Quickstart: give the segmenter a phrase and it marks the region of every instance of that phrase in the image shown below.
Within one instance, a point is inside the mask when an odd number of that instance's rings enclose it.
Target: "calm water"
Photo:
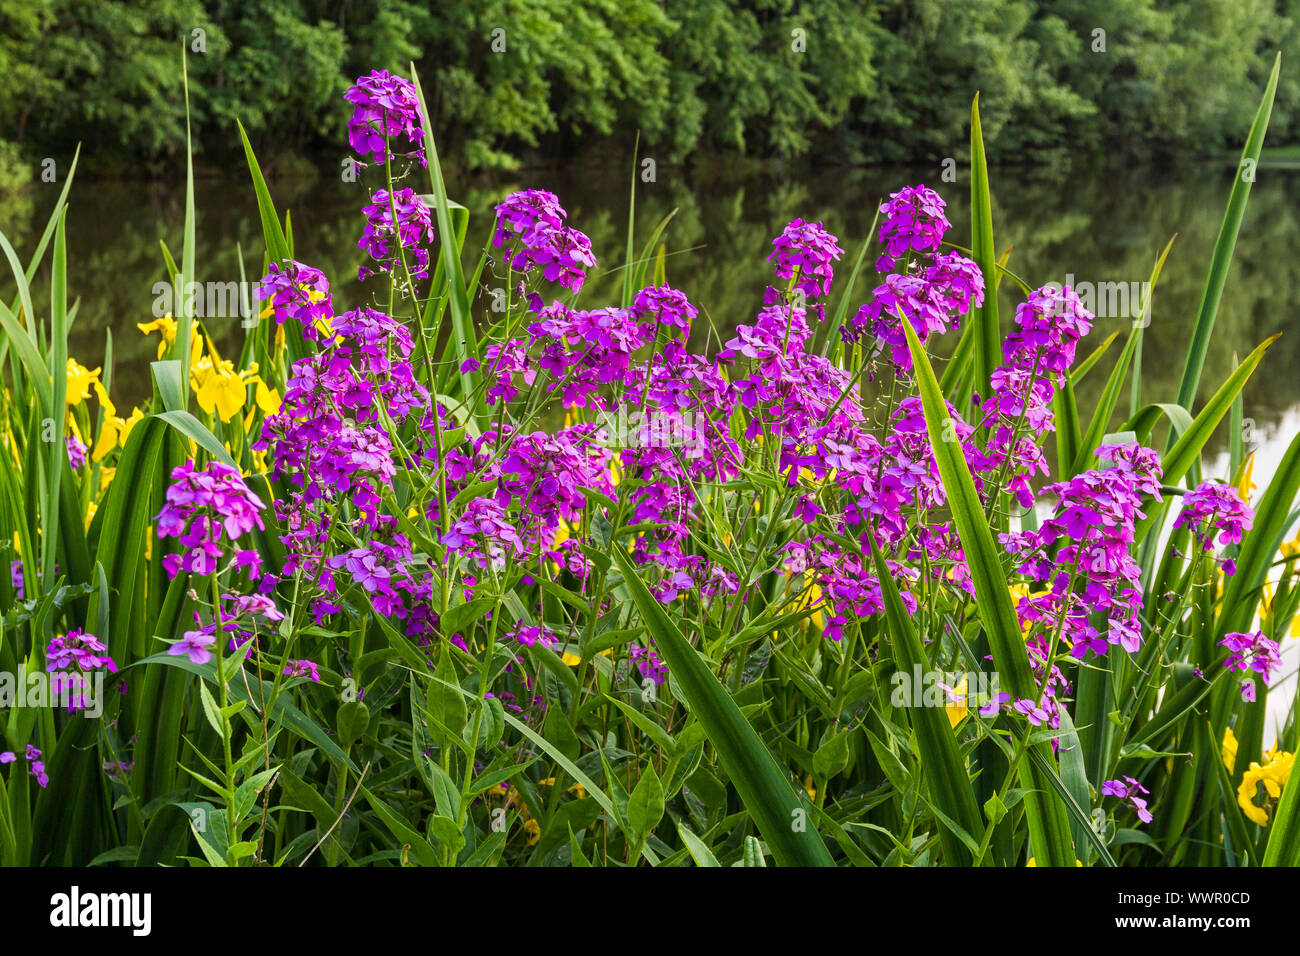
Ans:
[[[1157,290],[1144,348],[1143,401],[1173,401],[1205,271],[1234,172],[1232,166],[1214,165],[1031,177],[1021,170],[994,170],[995,237],[999,250],[1012,245],[1009,267],[1033,286],[1049,281],[1142,283],[1169,236],[1178,235]],[[727,168],[695,173],[660,166],[656,182],[637,184],[638,249],[661,218],[676,210],[666,232],[668,278],[702,309],[696,336],[702,346],[711,328],[724,331],[753,317],[770,274],[766,261],[771,239],[793,216],[822,221],[855,256],[880,198],[903,184],[927,180],[947,198],[955,242],[968,238],[968,185],[939,183],[933,169],[796,170]],[[157,336],[147,340],[134,326],[151,318],[155,284],[165,278],[160,238],[179,256],[184,209],[183,183],[83,181],[74,183],[68,215],[70,298],[81,300],[71,341],[73,355],[91,367],[102,363],[107,331],[113,335],[115,401],[128,408],[148,395],[148,362],[155,358]],[[1300,330],[1291,296],[1300,286],[1300,171],[1264,168],[1255,184],[1202,380],[1202,401],[1231,371],[1234,353],[1243,356],[1270,333],[1287,332],[1266,358],[1245,394],[1260,452],[1257,476],[1268,473],[1300,423]],[[573,224],[589,234],[603,267],[617,267],[624,257],[628,198],[627,161],[618,159],[559,170],[545,168],[448,184],[453,197],[472,210],[471,249],[482,248],[494,202],[511,189],[535,185],[558,192]],[[355,281],[364,187],[322,176],[270,182],[280,211],[291,210],[298,258],[328,271],[338,307],[365,304],[378,286]],[[238,280],[240,248],[250,279],[260,273],[261,235],[252,191],[244,168],[197,180],[199,280]],[[22,253],[31,249],[57,196],[57,186],[44,186],[0,203],[0,225]],[[622,276],[605,272],[588,283],[581,301],[591,308],[611,302]],[[226,349],[236,348],[242,332],[237,319],[213,319],[209,328]],[[1110,368],[1105,359],[1080,389],[1080,406],[1086,415]],[[1127,324],[1122,317],[1099,318],[1091,343]],[[1008,317],[1018,300],[1013,282],[1002,283],[1002,315]],[[874,278],[866,275],[855,292],[855,305],[867,297]],[[1225,426],[1216,437],[1215,453],[1226,447]]]

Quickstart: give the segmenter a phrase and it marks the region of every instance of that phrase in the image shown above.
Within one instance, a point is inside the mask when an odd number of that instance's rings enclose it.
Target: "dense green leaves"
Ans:
[[[348,111],[339,94],[356,75],[376,67],[400,71],[413,59],[424,76],[438,140],[471,166],[501,166],[515,161],[522,149],[585,137],[642,133],[654,156],[680,159],[702,148],[761,155],[830,157],[842,161],[941,161],[964,141],[970,97],[982,92],[985,131],[999,158],[1021,161],[1032,152],[1048,162],[1094,148],[1146,156],[1152,148],[1214,150],[1240,135],[1265,77],[1256,60],[1260,48],[1294,49],[1300,40],[1293,15],[1262,0],[1163,3],[1127,0],[1097,9],[1090,3],[1051,4],[1033,0],[871,0],[778,0],[755,7],[733,0],[552,0],[425,4],[410,0],[258,0],[232,5],[209,0],[161,0],[145,5],[112,0],[32,0],[8,10],[0,47],[0,140],[17,142],[38,158],[83,140],[126,161],[184,156],[175,56],[182,41],[190,51],[196,140],[206,153],[238,152],[231,125],[236,117],[258,142],[291,151],[341,140]],[[1300,86],[1284,80],[1278,87],[1278,111],[1289,116],[1300,99]],[[0,189],[30,174],[30,164],[5,162]]]

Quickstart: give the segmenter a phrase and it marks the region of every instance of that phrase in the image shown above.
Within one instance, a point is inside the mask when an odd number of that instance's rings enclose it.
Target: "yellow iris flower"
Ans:
[[[100,462],[116,447],[124,447],[127,439],[134,426],[143,419],[144,414],[138,407],[134,407],[131,415],[125,419],[116,416],[110,404],[105,409],[105,416],[92,452],[92,461]]]
[[[159,360],[163,359],[168,350],[174,345],[177,335],[177,320],[169,313],[163,317],[147,323],[137,323],[137,327],[143,334],[147,335],[155,331],[160,333],[161,339],[158,347],[157,356]],[[191,368],[197,361],[202,348],[202,340],[198,332],[199,327],[197,321],[191,320],[191,351],[190,362]]]
[[[1238,789],[1238,804],[1247,817],[1262,828],[1269,823],[1269,810],[1281,796],[1282,790],[1287,783],[1294,760],[1294,754],[1278,751],[1276,745],[1264,755],[1265,764],[1252,762],[1244,774]],[[1254,802],[1260,784],[1265,789],[1265,802],[1262,807]]]
[[[1030,857],[1025,867],[1037,867],[1034,857]],[[1083,866],[1082,862],[1076,859],[1076,864],[1074,865],[1078,868],[1082,868]]]
[[[281,409],[281,399],[277,390],[267,386],[259,376],[256,363],[244,370],[236,369],[230,360],[221,358],[211,340],[207,340],[206,354],[201,355],[191,366],[190,375],[199,406],[205,413],[217,415],[223,423],[228,422],[243,409],[247,400],[248,385],[255,385],[255,403],[265,414],[275,414]],[[243,425],[246,432],[252,428],[252,411]]]
[[[100,385],[99,378],[102,368],[97,366],[93,371],[81,365],[73,358],[69,357],[67,361],[67,384],[65,398],[66,405],[72,407],[80,404],[91,397],[91,388],[96,385]]]
[[[1009,593],[1013,601],[1013,605],[1018,609],[1020,602],[1025,599],[1037,598],[1049,593],[1045,590],[1031,593],[1029,585],[1022,583],[1007,586]],[[1027,641],[1032,629],[1032,622],[1022,624],[1022,635]]]

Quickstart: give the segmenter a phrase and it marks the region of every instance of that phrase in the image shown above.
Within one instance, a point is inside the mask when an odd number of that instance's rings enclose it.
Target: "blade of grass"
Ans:
[[[1006,576],[967,463],[958,442],[945,440],[949,418],[945,402],[927,355],[909,322],[902,323],[910,350],[933,452],[976,591],[976,605],[1001,681],[1017,699],[1039,699],[1039,693],[1011,599]],[[1025,805],[1034,856],[1040,865],[1072,866],[1076,863],[1066,810],[1060,798],[1051,796],[1051,785],[1038,766],[1031,763],[1020,771],[1026,792]],[[1040,751],[1048,746],[1043,742],[1030,749]]]
[[[969,865],[972,860],[971,850],[947,824],[945,817],[952,820],[968,834],[977,834],[983,831],[983,823],[970,780],[945,708],[928,706],[916,701],[908,708],[920,752],[921,766],[929,778],[931,795],[935,805],[942,812],[940,838],[946,864]],[[889,645],[899,674],[907,675],[929,668],[929,661],[922,643],[901,600],[894,578],[873,536],[869,535],[872,556],[881,590],[886,623],[890,633]]]
[[[832,866],[832,859],[815,827],[806,826],[799,832],[792,825],[801,816],[806,820],[808,812],[785,773],[718,680],[642,582],[619,544],[609,549],[623,574],[624,582],[673,678],[678,683],[694,716],[700,721],[739,795],[779,865],[794,866]]]
[[[1000,362],[1001,354],[997,291],[996,251],[994,244],[990,188],[979,110],[979,93],[975,94],[971,107],[971,200],[972,256],[983,274],[985,294],[982,306],[973,310],[975,375],[974,389],[981,394],[987,389],[991,374]]]
[[[1223,220],[1216,240],[1191,336],[1177,396],[1177,403],[1189,409],[1194,407],[1198,387],[1239,232],[1254,179],[1272,109],[1280,72],[1281,56],[1279,51],[1243,149]]]

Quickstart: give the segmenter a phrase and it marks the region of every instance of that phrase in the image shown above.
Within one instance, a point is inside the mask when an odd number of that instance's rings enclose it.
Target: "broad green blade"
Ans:
[[[811,819],[808,806],[802,801],[782,769],[722,685],[645,586],[619,544],[612,545],[610,551],[623,573],[625,585],[637,606],[663,660],[685,696],[686,702],[705,730],[735,788],[779,865],[790,866],[833,866],[832,858]],[[804,827],[794,826],[802,819]]]
[[[1039,694],[998,552],[959,442],[944,440],[949,415],[930,361],[909,322],[903,322],[933,451],[977,595],[976,606],[1000,677],[1015,699],[1037,699]],[[1041,866],[1073,866],[1076,861],[1065,807],[1060,798],[1051,796],[1051,783],[1033,761],[1021,770],[1033,854]],[[1044,742],[1032,748],[1041,751],[1049,746]],[[1051,760],[1049,749],[1044,759]]]
[[[1228,204],[1213,251],[1189,345],[1176,402],[1188,409],[1193,408],[1204,363],[1207,354],[1236,242],[1257,168],[1272,108],[1280,71],[1281,56],[1279,52],[1243,149]]]
[[[923,702],[914,701],[907,709],[916,734],[922,768],[929,780],[932,800],[944,816],[956,822],[967,834],[976,835],[984,829],[974,791],[945,708],[925,706]],[[898,672],[909,676],[930,666],[922,643],[901,600],[893,574],[884,559],[873,536],[869,534],[871,551],[880,586],[888,632],[887,641],[891,649]],[[940,837],[946,863],[954,865],[970,865],[972,853],[941,817]]]
[[[983,304],[973,311],[975,376],[974,389],[982,395],[987,388],[992,372],[1000,363],[1001,351],[997,293],[998,275],[996,267],[997,255],[994,245],[990,188],[979,111],[979,97],[977,92],[971,107],[971,183],[972,257],[979,266],[984,277],[985,293]]]

